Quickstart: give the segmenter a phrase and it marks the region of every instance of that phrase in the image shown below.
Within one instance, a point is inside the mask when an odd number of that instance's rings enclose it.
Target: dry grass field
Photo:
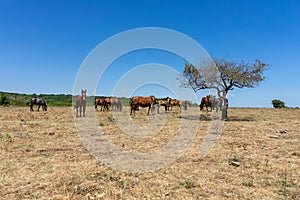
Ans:
[[[148,152],[162,147],[174,136],[179,126],[179,121],[188,124],[197,122],[199,126],[194,139],[182,156],[172,163],[154,172],[140,173],[131,173],[109,168],[90,154],[83,145],[74,124],[73,112],[71,107],[49,107],[47,112],[34,112],[29,112],[29,107],[0,107],[0,199],[300,199],[300,109],[267,109],[233,108],[229,109],[229,120],[225,122],[221,136],[207,156],[203,157],[199,156],[200,147],[206,135],[210,123],[211,113],[199,112],[198,108],[192,108],[187,111],[189,117],[180,117],[179,111],[175,109],[167,114],[164,113],[146,116],[146,108],[136,112],[136,117],[129,117],[129,108],[124,108],[120,115],[128,117],[132,123],[138,126],[148,125],[153,119],[158,121],[157,128],[154,123],[153,128],[158,130],[154,137],[137,138],[123,133],[117,125],[129,123],[109,113],[97,112],[99,126],[112,143],[125,151],[140,152]],[[89,120],[88,116],[77,120]],[[193,115],[195,119],[200,116],[200,121],[193,120]],[[165,120],[164,125],[158,122]]]

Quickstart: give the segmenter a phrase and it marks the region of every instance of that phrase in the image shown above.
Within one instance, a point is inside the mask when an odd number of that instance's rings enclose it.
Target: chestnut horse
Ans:
[[[82,90],[81,92],[81,96],[77,95],[79,96],[76,96],[76,106],[75,104],[74,109],[76,109],[76,117],[78,117],[78,109],[79,107],[80,116],[81,118],[81,113],[83,113],[83,117],[85,117],[86,103],[86,95],[87,91],[86,90]]]
[[[95,108],[98,112],[97,106],[100,106],[100,111],[104,111],[104,107],[103,109],[104,105],[104,98],[99,98],[95,99]]]
[[[174,106],[178,106],[181,111],[181,101],[179,100],[173,99],[169,97],[166,98],[170,101],[169,102],[168,109],[171,110],[172,110],[173,105]]]
[[[40,108],[40,106],[42,106],[42,110],[45,111],[47,111],[47,106],[45,100],[42,98],[33,98],[30,100],[31,101],[26,104],[29,105],[30,105],[30,111],[33,111],[33,105],[36,105],[34,104],[38,105],[38,112]]]
[[[150,110],[156,102],[156,97],[152,95],[152,96],[147,97],[137,96],[131,98],[130,100],[130,104],[131,110],[130,115],[132,115],[132,110],[134,113],[135,115],[135,110],[138,110],[139,106],[142,107],[148,107],[148,111],[147,115],[149,115]]]
[[[207,111],[208,111],[208,107],[210,107],[211,108],[211,112],[212,110],[212,100],[210,96],[206,96],[208,97],[203,97],[201,101],[200,108],[200,110],[202,110],[205,104],[205,106]]]
[[[122,105],[121,101],[117,98],[110,97],[112,98],[105,98],[104,101],[104,107],[108,112],[109,108],[108,105],[110,105],[113,111],[114,108],[117,111],[122,111]]]

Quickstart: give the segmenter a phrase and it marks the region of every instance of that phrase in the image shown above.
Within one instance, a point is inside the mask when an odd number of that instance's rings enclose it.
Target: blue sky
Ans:
[[[300,106],[299,79],[300,70],[298,61],[300,49],[300,11],[300,1],[288,1],[242,0],[206,1],[155,1],[151,0],[129,1],[104,0],[100,1],[62,1],[56,0],[30,1],[0,0],[0,64],[1,70],[0,91],[24,93],[72,93],[75,78],[82,63],[89,54],[99,43],[116,34],[131,29],[143,27],[161,27],[175,30],[187,35],[202,45],[208,53],[214,56],[237,60],[252,61],[257,58],[270,64],[270,68],[265,74],[268,78],[256,88],[250,89],[235,89],[229,93],[230,106],[253,107],[271,107],[271,99],[281,99],[289,106]],[[112,64],[102,76],[96,94],[103,95],[111,95],[113,87],[120,78],[128,71],[140,65],[150,63],[161,63],[169,66],[180,72],[183,70],[183,60],[177,56],[165,52],[154,50],[141,50],[123,56]],[[137,94],[155,93],[155,88],[145,86],[140,88]],[[202,96],[206,95],[209,91],[202,91],[197,95]],[[156,94],[162,97],[166,93]]]

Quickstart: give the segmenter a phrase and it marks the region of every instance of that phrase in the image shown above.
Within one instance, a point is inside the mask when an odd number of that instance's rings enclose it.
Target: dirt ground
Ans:
[[[100,112],[96,113],[98,126],[109,140],[118,148],[126,152],[140,152],[145,153],[161,149],[175,137],[177,130],[187,128],[196,123],[195,135],[183,154],[170,163],[153,172],[137,173],[122,171],[115,168],[106,166],[100,159],[96,159],[85,147],[75,126],[72,108],[68,107],[49,107],[47,112],[29,112],[29,107],[9,107],[0,107],[0,199],[300,199],[300,109],[229,108],[229,119],[225,122],[220,136],[206,156],[200,156],[201,148],[211,124],[211,112],[199,112],[198,108],[190,108],[180,114],[179,110],[175,108],[167,114],[163,113],[146,116],[146,108],[136,112],[136,117],[129,117],[129,108],[124,108],[122,112],[116,114]],[[134,131],[130,130],[131,125],[155,131],[155,135],[138,135],[140,129]],[[125,134],[120,126],[127,127],[134,135]],[[75,120],[83,122],[89,120],[88,116]]]

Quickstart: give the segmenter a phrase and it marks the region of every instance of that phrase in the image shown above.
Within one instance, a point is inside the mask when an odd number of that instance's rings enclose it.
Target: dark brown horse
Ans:
[[[208,97],[203,97],[201,101],[200,108],[201,111],[205,105],[207,111],[208,111],[208,107],[210,107],[212,112],[212,99],[210,96],[206,96]]]
[[[104,101],[104,106],[107,111],[109,110],[109,106],[108,108],[109,104],[112,109],[113,110],[118,111],[122,111],[122,105],[121,101],[117,98],[116,98],[110,97],[112,98],[105,98]]]
[[[130,115],[132,115],[132,110],[134,113],[135,115],[135,110],[138,110],[139,107],[148,107],[148,111],[147,115],[149,115],[150,110],[156,102],[156,97],[152,95],[152,96],[147,97],[137,96],[131,98],[130,100],[130,104],[131,110]]]
[[[100,106],[100,111],[104,111],[104,98],[98,98],[96,99],[95,100],[95,108],[98,112],[97,106]]]
[[[172,110],[173,105],[174,106],[178,106],[181,111],[181,101],[179,100],[173,99],[169,97],[167,98],[169,101],[168,110]]]
[[[79,112],[80,112],[79,116],[81,117],[81,113],[83,113],[83,117],[85,117],[86,103],[86,95],[87,91],[86,90],[82,90],[81,92],[81,96],[76,96],[76,106],[75,104],[74,109],[76,109],[76,117],[78,117],[78,109],[78,107],[80,111]]]
[[[39,110],[41,105],[43,110],[43,111],[47,111],[47,107],[46,102],[43,98],[33,98],[26,104],[30,106],[30,111],[33,111],[33,105],[36,105],[34,104],[38,105],[38,112]]]

